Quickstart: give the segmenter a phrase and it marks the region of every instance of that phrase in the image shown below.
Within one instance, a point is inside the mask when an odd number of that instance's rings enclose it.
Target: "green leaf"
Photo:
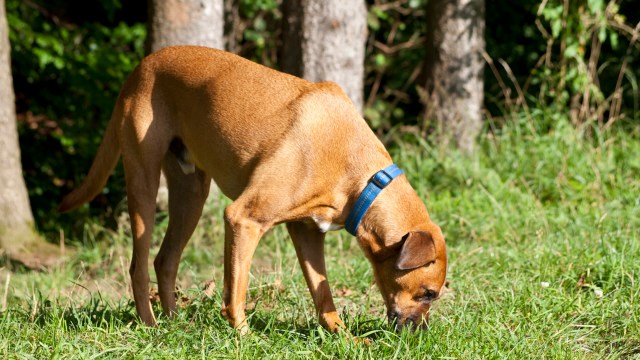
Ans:
[[[35,39],[36,44],[41,47],[44,48],[49,47],[50,43],[50,38],[47,36],[37,36]]]
[[[375,108],[371,107],[367,107],[364,111],[364,116],[368,121],[371,127],[374,128],[378,128],[382,123],[381,118],[381,114]]]
[[[598,40],[602,43],[606,41],[606,38],[607,32],[605,27],[600,27],[598,30]]]
[[[588,0],[587,2],[588,8],[592,14],[600,14],[603,12],[604,8],[604,0]]]
[[[618,33],[613,31],[609,33],[609,38],[611,46],[615,51],[616,49],[617,51],[619,42],[618,41]]]
[[[257,18],[256,18],[254,22],[254,26],[257,31],[265,31],[267,27],[267,24],[265,20],[261,17]]]
[[[374,15],[380,19],[385,20],[389,19],[389,14],[386,12],[377,7],[373,7],[371,11],[375,14]]]
[[[403,119],[405,114],[404,110],[400,107],[397,107],[393,109],[392,113],[394,118],[399,119]]]
[[[245,30],[244,35],[245,40],[251,41],[254,42],[258,41],[262,36],[260,33],[250,29],[246,29],[248,30]]]
[[[62,58],[57,57],[53,60],[53,64],[55,68],[59,70],[64,68],[65,63],[64,62]]]
[[[564,55],[565,58],[575,58],[577,57],[579,48],[579,44],[575,42],[571,43],[570,43],[565,50]]]
[[[374,60],[376,66],[380,67],[384,67],[387,63],[387,59],[385,55],[381,53],[379,53],[375,55]]]
[[[413,9],[421,8],[423,5],[423,1],[421,0],[410,0],[408,6]]]
[[[557,38],[559,37],[561,29],[562,29],[562,21],[560,18],[556,18],[551,21],[552,37]]]
[[[380,22],[378,18],[371,12],[370,11],[367,15],[367,23],[369,28],[374,31],[378,31],[380,28]]]

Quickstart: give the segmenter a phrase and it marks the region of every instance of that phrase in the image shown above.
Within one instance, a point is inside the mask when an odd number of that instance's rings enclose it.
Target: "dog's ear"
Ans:
[[[421,231],[413,231],[405,235],[405,239],[397,261],[396,266],[399,270],[408,270],[417,268],[436,260],[436,251],[433,239],[430,233]]]

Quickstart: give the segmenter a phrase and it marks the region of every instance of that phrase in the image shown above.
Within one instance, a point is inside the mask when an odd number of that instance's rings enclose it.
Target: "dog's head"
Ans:
[[[377,283],[385,302],[389,321],[394,324],[397,330],[403,327],[420,328],[426,326],[429,316],[429,310],[433,302],[439,298],[443,291],[446,278],[447,260],[444,239],[440,230],[435,224],[428,230],[412,231],[404,235],[398,245],[385,253],[371,256]]]
[[[428,221],[425,225],[416,227],[416,230],[403,233],[397,229],[389,231],[364,231],[360,233],[359,239],[362,246],[372,263],[377,284],[382,294],[387,310],[388,319],[398,329],[405,327],[410,327],[414,329],[426,327],[429,316],[429,310],[433,302],[438,299],[443,292],[445,285],[447,269],[447,257],[444,237],[439,227]],[[378,230],[388,230],[391,228],[383,226]]]

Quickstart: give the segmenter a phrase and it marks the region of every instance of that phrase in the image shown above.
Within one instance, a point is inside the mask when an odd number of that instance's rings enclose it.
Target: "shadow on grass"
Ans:
[[[63,326],[69,330],[80,330],[89,327],[112,328],[125,326],[138,321],[133,302],[130,300],[124,303],[111,304],[100,297],[92,297],[89,302],[81,306],[65,305],[57,304],[48,299],[42,300],[39,295],[38,298],[32,302],[30,311],[19,310],[20,315],[30,322],[43,327],[52,326]]]
[[[289,333],[296,336],[308,339],[334,337],[339,338],[341,334],[333,334],[321,327],[317,321],[304,321],[286,320],[278,319],[277,316],[271,313],[257,310],[249,313],[249,323],[252,331],[257,332],[265,336],[269,336],[273,333]],[[350,334],[357,338],[366,338],[375,341],[382,338],[388,338],[390,334],[398,334],[384,320],[375,318],[368,315],[359,315],[350,318],[343,314],[342,317]]]
[[[134,303],[130,300],[113,303],[96,295],[80,306],[69,304],[62,305],[43,298],[38,294],[28,310],[22,309],[15,311],[23,320],[44,328],[53,326],[62,327],[69,331],[81,331],[90,328],[115,329],[125,327],[144,327],[137,316]],[[317,341],[341,338],[339,334],[333,334],[323,329],[313,317],[305,321],[302,316],[297,316],[296,309],[284,316],[274,309],[268,310],[248,310],[248,321],[252,332],[267,337],[283,337]],[[162,313],[158,303],[153,305],[154,311],[158,316],[159,328],[184,328],[184,323],[218,329],[223,332],[234,333],[220,313],[220,300],[213,298],[205,299],[201,297],[181,307],[176,319],[168,319]],[[396,334],[384,320],[362,314],[354,316],[341,315],[351,335],[357,338],[367,338],[373,341]]]

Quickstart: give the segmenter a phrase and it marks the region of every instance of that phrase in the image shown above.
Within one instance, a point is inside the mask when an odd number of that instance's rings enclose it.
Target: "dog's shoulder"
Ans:
[[[314,83],[310,91],[318,91],[327,93],[338,97],[343,100],[347,100],[350,102],[349,98],[341,87],[336,83],[332,81],[321,81],[323,82]]]
[[[361,115],[350,99],[339,85],[331,81],[322,81],[324,82],[312,83],[306,87],[297,100],[297,106],[299,110],[299,114],[314,122],[319,122],[326,123],[328,119],[340,119],[361,120]]]

